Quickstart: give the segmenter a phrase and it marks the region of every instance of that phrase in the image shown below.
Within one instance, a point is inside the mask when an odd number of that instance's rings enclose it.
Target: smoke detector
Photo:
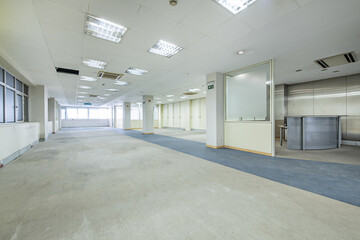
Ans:
[[[177,0],[169,0],[170,5],[172,6],[176,6],[177,4]]]

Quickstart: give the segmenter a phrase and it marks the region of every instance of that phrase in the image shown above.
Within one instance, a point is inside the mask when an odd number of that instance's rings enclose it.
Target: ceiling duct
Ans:
[[[100,78],[104,78],[114,80],[118,80],[124,75],[122,74],[112,73],[103,71],[99,71],[97,77]]]
[[[56,71],[56,72],[61,73],[76,75],[79,75],[79,70],[70,69],[64,68],[55,67]]]
[[[356,62],[358,60],[356,60],[354,52],[348,52],[350,53],[346,53],[333,56],[317,60],[314,61],[319,64],[322,68],[326,68],[343,65]]]
[[[194,95],[199,93],[195,92],[192,92],[191,91],[183,93],[183,95]]]

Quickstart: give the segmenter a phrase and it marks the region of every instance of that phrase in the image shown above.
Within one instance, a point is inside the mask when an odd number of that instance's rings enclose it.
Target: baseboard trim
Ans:
[[[206,145],[206,147],[213,148],[214,149],[218,149],[226,147],[224,146],[218,146]]]
[[[3,158],[5,159],[0,160],[0,165],[4,166],[8,164],[23,154],[34,146],[38,144],[39,144],[39,140],[36,140],[36,141],[17,151],[7,157]]]
[[[271,156],[273,155],[271,153],[267,153],[253,150],[246,149],[234,147],[224,145],[226,146],[223,147],[231,149],[236,150],[247,152],[258,154],[262,155]]]

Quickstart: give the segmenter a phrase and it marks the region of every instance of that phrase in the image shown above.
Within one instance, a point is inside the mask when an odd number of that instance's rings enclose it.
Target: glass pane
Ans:
[[[0,85],[0,123],[3,123],[4,121],[4,87]]]
[[[17,121],[23,121],[23,100],[21,95],[17,95],[17,100],[16,104],[17,104],[16,108],[17,112]]]
[[[6,72],[6,84],[14,88],[15,88],[15,80],[14,78],[10,73]]]
[[[76,119],[78,118],[77,113],[77,108],[67,108],[67,119]]]
[[[66,119],[65,110],[66,109],[61,109],[61,119],[64,120]]]
[[[9,89],[6,89],[6,122],[15,122],[15,92]]]
[[[99,119],[99,112],[98,110],[100,109],[91,109],[90,107],[89,112],[89,119]]]
[[[266,63],[255,67],[242,70],[232,73],[226,75],[226,121],[260,120],[269,120],[270,93],[269,89],[270,77],[270,63]]]
[[[78,111],[78,118],[81,119],[88,119],[88,109],[84,108],[79,108]]]
[[[1,67],[0,70],[0,82],[4,82],[4,76],[3,73],[4,71]]]
[[[140,114],[138,105],[132,105],[131,108],[131,120],[140,120]]]
[[[22,84],[23,86],[22,82],[17,79],[16,80],[16,88],[18,91],[22,91]]]
[[[28,101],[28,97],[24,97],[24,120],[25,122],[29,122],[29,114]]]
[[[108,113],[109,115],[108,110],[109,109],[98,109],[99,111],[99,119],[108,119],[109,118]]]
[[[24,93],[28,95],[29,86],[28,88],[28,86],[24,84]]]

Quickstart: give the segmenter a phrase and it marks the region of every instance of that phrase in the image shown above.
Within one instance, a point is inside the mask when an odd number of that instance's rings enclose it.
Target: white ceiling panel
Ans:
[[[220,25],[229,19],[233,15],[222,7],[214,2],[210,0],[201,0],[199,4],[194,4],[192,9],[190,12],[181,22],[185,25],[196,30],[201,33],[206,34],[213,30]]]
[[[90,0],[89,9],[89,13],[96,16],[107,20],[123,26],[128,28],[132,27],[132,23],[140,6],[139,1],[129,0],[120,0],[122,1],[114,0]]]
[[[61,5],[84,13],[88,11],[89,1],[90,0],[75,0],[77,1],[71,0],[51,0],[51,1]]]
[[[244,11],[240,12],[238,15],[243,21],[247,23],[254,28],[258,28],[266,24],[270,23],[274,20],[291,12],[299,8],[298,3],[294,0],[258,0],[249,7]]]
[[[46,23],[42,23],[41,25],[46,39],[48,42],[53,42],[62,44],[67,45],[72,45],[81,48],[82,46],[82,40],[84,35],[83,34],[71,31],[51,25],[50,25]]]
[[[42,22],[72,31],[82,33],[84,28],[85,18],[85,14],[67,7],[63,7],[63,6],[47,0],[34,0],[35,9],[39,18],[40,22]]]
[[[174,20],[178,22],[179,21],[187,15],[192,9],[192,8],[200,3],[200,0],[180,0],[176,6],[174,7],[169,4],[164,4],[165,0],[144,0],[142,4],[143,5],[153,10],[159,14],[165,16]]]

